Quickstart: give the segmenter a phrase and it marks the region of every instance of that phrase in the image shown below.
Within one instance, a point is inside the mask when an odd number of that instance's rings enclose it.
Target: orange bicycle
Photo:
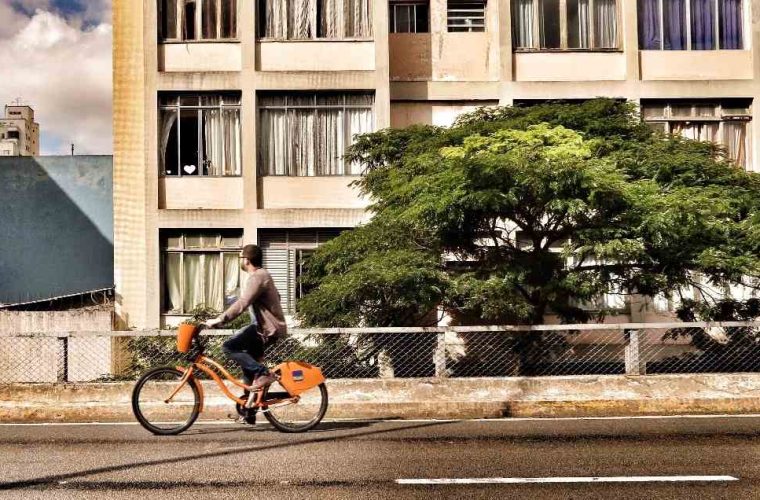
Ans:
[[[248,398],[234,396],[221,377],[247,392],[251,388],[235,378],[220,364],[204,355],[205,342],[199,335],[202,328],[187,324],[181,324],[177,334],[177,350],[185,355],[189,366],[167,366],[154,368],[143,374],[137,382],[132,393],[132,409],[137,420],[146,430],[159,435],[175,435],[189,429],[203,410],[204,398],[203,385],[196,375],[204,373],[214,380],[225,396],[235,402],[238,413],[247,423],[254,423],[256,412],[260,411],[273,426],[282,432],[304,432],[314,428],[322,419],[327,411],[328,397],[325,380],[320,368],[301,361],[286,361],[271,369],[278,381],[250,394]]]

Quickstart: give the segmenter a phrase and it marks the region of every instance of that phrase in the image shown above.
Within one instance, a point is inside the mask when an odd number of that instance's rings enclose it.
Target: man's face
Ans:
[[[240,266],[243,271],[246,271],[247,267],[248,263],[249,265],[249,260],[241,255],[239,255],[240,261]]]

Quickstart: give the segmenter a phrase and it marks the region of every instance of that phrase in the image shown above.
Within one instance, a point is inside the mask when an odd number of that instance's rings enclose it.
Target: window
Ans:
[[[448,0],[447,7],[447,20],[448,32],[485,32],[485,22],[486,4],[484,0]]]
[[[360,165],[345,162],[343,157],[347,148],[353,141],[355,135],[371,132],[374,128],[373,104],[375,95],[367,93],[299,93],[287,94],[263,93],[259,95],[259,170],[261,175],[316,176],[341,175],[360,175]]]
[[[159,162],[161,175],[172,176],[241,176],[241,157],[240,94],[169,94],[159,96]]]
[[[389,6],[389,28],[391,33],[429,33],[429,3],[426,1],[422,2],[406,1],[392,1]]]
[[[619,47],[617,23],[618,15],[617,0],[514,0],[513,5],[513,44],[516,49],[562,49],[585,50],[614,49]]]
[[[280,294],[283,311],[289,314],[294,314],[297,310],[298,300],[309,291],[299,280],[303,272],[308,259],[318,247],[341,233],[344,229],[293,229],[289,230],[271,229],[259,231],[259,244],[262,250],[263,258],[263,267],[269,271]]]
[[[372,17],[371,0],[259,0],[259,37],[284,40],[317,39],[371,38],[372,34]]]
[[[162,254],[163,312],[170,314],[186,314],[198,307],[208,307],[221,312],[239,296],[241,280],[239,254],[242,244],[242,231],[225,231],[211,232],[166,230],[161,233]]]
[[[734,100],[689,102],[685,101],[642,101],[642,112],[644,120],[654,128],[665,133],[675,134],[691,139],[714,142],[725,147],[729,157],[745,169],[750,163],[750,147],[748,128],[751,117],[749,100]]]
[[[159,38],[163,40],[180,40],[184,41],[195,40],[233,39],[237,38],[237,0],[159,0],[158,6]]]
[[[20,139],[20,132],[17,130],[9,130],[7,133],[7,138],[10,139]]]
[[[639,47],[644,50],[694,50],[743,49],[743,23],[742,0],[639,0],[638,8],[639,14]]]

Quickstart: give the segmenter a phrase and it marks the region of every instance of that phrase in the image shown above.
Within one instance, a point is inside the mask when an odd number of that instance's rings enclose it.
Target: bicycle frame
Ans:
[[[180,390],[187,382],[195,383],[200,393],[201,404],[200,411],[203,410],[204,395],[202,386],[193,375],[197,369],[209,376],[219,387],[226,397],[243,407],[247,402],[246,400],[235,396],[226,385],[224,380],[231,382],[232,384],[245,390],[250,390],[250,388],[238,380],[227,371],[222,365],[210,358],[202,354],[198,354],[192,362],[190,367],[177,366],[176,368],[185,373],[177,387],[165,401],[168,403]],[[300,397],[285,393],[276,393],[277,397],[264,399],[266,391],[266,387],[264,390],[259,390],[253,407],[258,408],[288,401],[296,402]],[[287,398],[281,396],[287,394]]]

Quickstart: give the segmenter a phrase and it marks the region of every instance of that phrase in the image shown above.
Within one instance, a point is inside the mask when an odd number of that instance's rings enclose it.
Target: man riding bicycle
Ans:
[[[244,382],[253,392],[272,383],[276,380],[263,363],[265,347],[273,343],[286,334],[287,328],[280,301],[280,295],[269,272],[262,267],[262,251],[257,245],[245,245],[240,253],[241,267],[249,276],[239,298],[226,310],[216,318],[206,321],[205,326],[211,328],[235,319],[247,309],[250,313],[251,324],[239,330],[223,344],[223,352],[241,367],[244,377]]]

